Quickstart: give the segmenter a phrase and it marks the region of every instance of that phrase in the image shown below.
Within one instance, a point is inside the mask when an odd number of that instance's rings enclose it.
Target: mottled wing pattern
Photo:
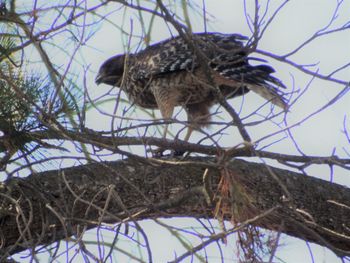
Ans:
[[[279,88],[286,88],[282,82],[276,78],[270,75],[275,72],[273,68],[267,65],[263,65],[253,66],[243,62],[240,62],[233,65],[227,64],[217,65],[214,70],[218,71],[221,75],[225,77],[247,85],[248,89],[252,90],[266,99],[283,108],[283,109],[287,109],[287,104],[284,97],[284,93]]]
[[[192,70],[198,66],[198,64],[194,51],[182,37],[177,37],[172,39],[161,42],[156,45],[150,46],[137,54],[141,58],[136,62],[138,64],[138,78],[148,78],[155,75],[169,73],[181,70]],[[242,42],[248,38],[237,34],[227,34],[213,33],[207,34],[203,33],[193,35],[193,39],[196,46],[207,58],[209,61],[216,58],[221,52],[232,52],[234,50],[242,50],[244,47]]]
[[[221,75],[227,78],[234,80],[243,84],[248,84],[260,86],[272,89],[271,90],[271,93],[276,96],[280,96],[284,93],[279,90],[279,88],[286,88],[282,82],[276,78],[270,75],[276,71],[270,66],[264,65],[253,66],[247,63],[248,57],[239,57],[238,53],[236,57],[237,58],[227,59],[220,58],[221,63],[219,64],[211,63],[211,67]]]
[[[248,56],[251,51],[244,44],[247,38],[237,34],[201,33],[192,35],[190,43],[181,37],[177,37],[160,42],[150,46],[140,52],[127,55],[118,55],[109,59],[101,67],[95,82],[116,86],[120,85],[132,102],[141,107],[159,109],[163,118],[167,119],[171,118],[175,107],[180,106],[184,107],[190,124],[184,140],[188,141],[192,131],[208,124],[211,116],[210,107],[218,102],[218,97],[212,86],[213,83],[227,99],[242,95],[251,90],[287,111],[288,107],[283,94],[278,88],[286,88],[279,80],[271,75],[275,71],[268,65],[252,65],[248,62],[253,60],[262,62],[266,61]],[[168,123],[164,130],[164,139],[167,135]]]
[[[278,88],[286,88],[279,80],[270,75],[274,70],[270,67],[266,65],[261,65],[255,66],[249,64],[249,60],[253,60],[264,61],[260,59],[249,58],[243,43],[248,39],[246,37],[236,34],[207,33],[193,34],[193,42],[196,47],[206,58],[208,62],[208,66],[222,76],[226,78],[243,84],[239,86],[244,86],[285,109],[287,105],[283,97],[283,93]],[[138,53],[130,70],[132,80],[145,82],[158,76],[186,70],[191,71],[199,67],[199,62],[192,47],[181,37],[176,37],[151,46]]]

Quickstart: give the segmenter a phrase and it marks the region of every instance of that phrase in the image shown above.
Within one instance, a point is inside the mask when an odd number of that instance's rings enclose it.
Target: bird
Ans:
[[[249,38],[239,34],[227,34],[215,32],[207,32],[203,33],[192,33],[187,40],[182,36],[173,37],[151,45],[136,53],[120,54],[111,57],[101,65],[95,80],[96,84],[102,83],[120,88],[125,92],[132,103],[141,107],[151,109],[159,109],[163,118],[167,120],[171,119],[176,105],[184,108],[187,114],[189,126],[184,140],[188,141],[192,132],[208,125],[211,117],[210,108],[219,102],[218,90],[224,98],[228,99],[246,94],[251,90],[285,111],[288,109],[287,101],[281,88],[287,88],[281,81],[272,75],[275,71],[271,66],[264,64],[252,65],[248,62],[253,60],[266,63],[263,59],[250,57],[251,50],[245,46]],[[165,125],[163,137],[165,138],[168,130],[168,124]]]

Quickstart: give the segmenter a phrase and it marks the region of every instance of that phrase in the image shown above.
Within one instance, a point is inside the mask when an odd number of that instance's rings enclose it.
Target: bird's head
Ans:
[[[99,70],[98,74],[95,79],[96,84],[100,84],[103,83],[109,85],[116,86],[120,86],[122,79],[124,70],[125,56],[126,55],[118,55],[113,57],[112,57],[105,61],[101,66]]]

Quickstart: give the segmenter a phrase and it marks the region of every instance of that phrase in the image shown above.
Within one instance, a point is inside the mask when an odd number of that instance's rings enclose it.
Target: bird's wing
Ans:
[[[285,88],[281,81],[269,74],[274,72],[272,67],[265,65],[250,65],[249,60],[263,61],[265,60],[254,58],[249,58],[243,43],[248,39],[243,36],[235,34],[206,33],[192,35],[194,47],[181,37],[172,38],[155,44],[136,54],[132,69],[131,67],[133,80],[147,81],[155,77],[162,75],[185,70],[190,71],[197,68],[203,60],[197,58],[197,51],[204,55],[210,68],[226,78],[232,80],[236,83],[240,83],[250,89],[267,99],[285,109],[288,107],[283,94],[278,88]]]
[[[250,58],[243,58],[243,60],[238,62],[215,64],[217,65],[211,65],[213,69],[226,78],[236,81],[238,83],[242,83],[242,86],[246,86],[248,89],[252,90],[266,99],[286,110],[288,107],[286,99],[283,92],[279,88],[286,88],[284,84],[278,79],[270,75],[276,71],[273,68],[267,65],[259,65],[255,66],[251,65],[247,62]]]
[[[184,70],[192,70],[198,67],[199,63],[194,48],[189,45],[182,37],[176,37],[150,46],[136,55],[140,58],[135,61],[138,73],[137,74],[137,78],[141,79],[173,72]],[[202,33],[200,34],[194,34],[193,38],[195,46],[209,61],[216,58],[220,53],[221,55],[223,51],[227,56],[232,57],[233,51],[238,51],[244,48],[243,43],[247,38],[243,36],[236,34],[206,33]]]

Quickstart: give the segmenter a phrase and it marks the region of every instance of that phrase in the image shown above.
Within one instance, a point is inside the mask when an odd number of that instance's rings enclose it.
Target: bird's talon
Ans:
[[[163,157],[164,155],[165,149],[161,148],[157,148],[155,149],[150,149],[146,152],[150,152],[152,155],[152,157],[157,158]]]
[[[184,154],[187,152],[180,150],[174,150],[173,152],[172,150],[172,155],[173,157],[177,157],[184,156]]]
[[[151,153],[153,158],[167,157],[176,157],[185,156],[183,155],[187,152],[180,150],[174,150],[169,153],[170,154],[165,154],[163,153],[167,150],[163,148],[158,148],[154,149],[150,149],[146,151]]]

